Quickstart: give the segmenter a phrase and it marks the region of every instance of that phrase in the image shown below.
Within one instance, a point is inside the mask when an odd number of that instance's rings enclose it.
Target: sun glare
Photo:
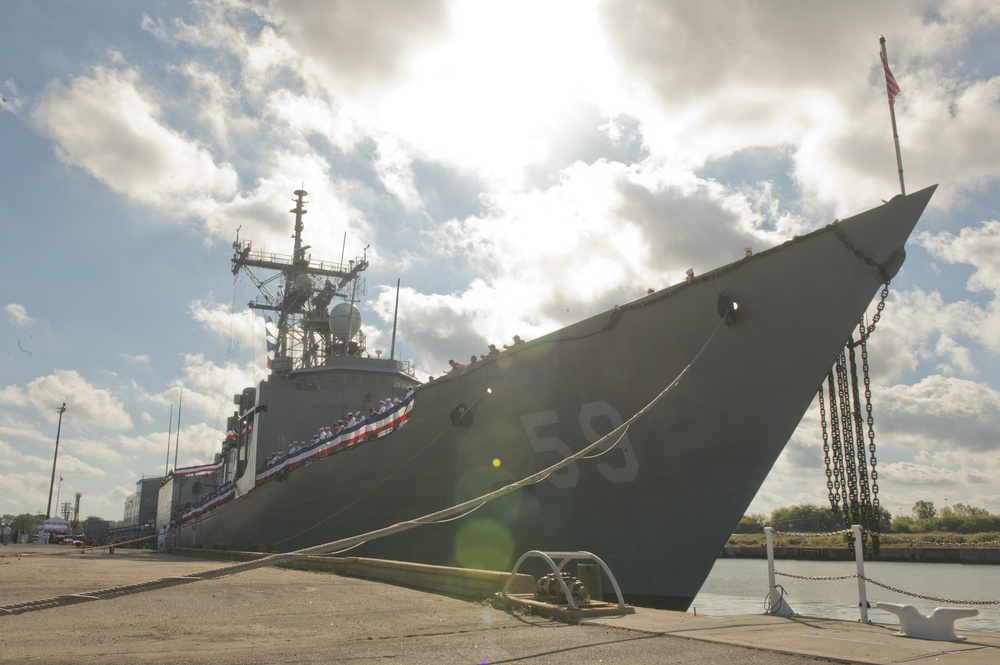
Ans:
[[[482,168],[495,176],[518,175],[525,164],[546,158],[550,134],[566,117],[568,111],[586,97],[590,78],[607,58],[593,3],[516,1],[501,3],[460,2],[453,12],[451,38],[414,58],[406,82],[385,100],[380,115],[420,146],[433,146],[439,157]]]

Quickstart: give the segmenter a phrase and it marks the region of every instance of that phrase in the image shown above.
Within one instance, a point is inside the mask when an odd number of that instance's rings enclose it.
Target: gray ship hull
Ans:
[[[179,546],[287,552],[379,529],[466,501],[543,469],[601,437],[647,405],[687,367],[681,382],[632,425],[617,446],[598,458],[577,461],[540,482],[502,498],[458,520],[419,528],[361,545],[350,554],[507,571],[525,550],[591,551],[607,563],[631,602],[681,610],[688,608],[733,529],[749,505],[883,281],[879,266],[892,276],[902,263],[902,247],[935,189],[929,188],[838,223],[838,232],[829,227],[583,321],[418,387],[407,423],[389,435],[348,448],[291,471],[283,478],[254,486],[249,469],[238,482],[237,498],[177,526]],[[336,421],[345,405],[335,389],[335,370],[317,370],[263,382],[257,390],[257,417],[250,459],[259,462],[270,444]],[[735,319],[720,327],[720,294],[738,303]],[[471,421],[455,426],[452,413],[460,406],[471,408]]]

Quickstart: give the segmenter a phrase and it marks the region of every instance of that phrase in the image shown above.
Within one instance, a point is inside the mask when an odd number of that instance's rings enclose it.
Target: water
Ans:
[[[961,601],[1000,601],[1000,566],[930,563],[864,562],[865,577],[909,593]],[[690,609],[706,615],[764,614],[768,588],[766,559],[719,559]],[[786,590],[785,600],[796,614],[818,617],[856,621],[860,619],[858,580],[819,581],[795,579],[778,575],[775,582]],[[981,613],[976,617],[960,619],[956,624],[957,629],[1000,632],[1000,605],[969,605],[961,603],[925,600],[887,590],[868,583],[866,589],[869,605],[869,620],[877,623],[898,624],[897,616],[874,607],[876,602],[910,603],[926,614],[940,606],[975,607]],[[829,562],[776,560],[775,572],[818,577],[851,575],[857,572],[855,562]]]

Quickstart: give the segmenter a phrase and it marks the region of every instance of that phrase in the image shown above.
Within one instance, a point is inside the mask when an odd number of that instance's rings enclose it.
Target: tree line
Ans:
[[[880,530],[885,533],[912,533],[945,532],[965,534],[1000,531],[1000,515],[995,515],[981,508],[959,503],[938,510],[933,502],[923,500],[915,502],[910,515],[893,516],[883,507],[879,506]],[[769,526],[778,531],[793,532],[826,533],[845,529],[843,513],[833,511],[828,507],[803,504],[777,508],[768,516],[758,513],[745,515],[732,533],[737,534],[763,533],[764,527]]]
[[[43,514],[39,514],[23,513],[19,515],[3,514],[0,518],[0,527],[5,526],[9,526],[14,531],[19,531],[34,534],[38,529],[41,524],[47,517]],[[97,517],[88,517],[87,520],[93,519],[95,520],[102,519]]]

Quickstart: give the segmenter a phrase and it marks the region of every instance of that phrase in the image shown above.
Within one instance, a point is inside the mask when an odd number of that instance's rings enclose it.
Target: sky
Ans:
[[[257,289],[231,274],[232,243],[238,235],[271,252],[291,251],[293,189],[309,191],[304,236],[314,259],[369,257],[361,308],[369,350],[389,350],[397,279],[401,282],[396,357],[413,362],[421,379],[517,334],[527,340],[681,280],[689,267],[700,273],[741,258],[744,246],[761,250],[879,204],[900,191],[878,37],[885,35],[891,68],[901,89],[895,107],[907,191],[941,185],[912,238],[870,347],[881,504],[893,514],[907,514],[917,500],[1000,509],[1000,6],[992,0],[798,2],[735,0],[553,0],[215,1],[11,0],[0,4],[0,319],[0,514],[46,513],[58,430],[59,443],[53,511],[81,492],[80,515],[121,520],[125,498],[141,477],[211,460],[220,445],[234,394],[264,377],[263,322],[245,307]],[[748,512],[827,500],[816,406],[806,415]]]

